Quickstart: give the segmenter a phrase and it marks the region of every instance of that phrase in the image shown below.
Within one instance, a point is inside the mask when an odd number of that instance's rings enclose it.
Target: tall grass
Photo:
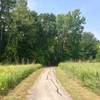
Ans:
[[[90,88],[94,91],[100,95],[100,63],[81,63],[83,62],[79,63],[67,62],[65,63],[61,63],[60,62],[59,67],[65,71],[66,73],[71,75],[76,78],[77,78],[81,81],[82,85],[86,86]]]
[[[35,64],[37,65],[18,65],[14,66],[14,65],[9,66],[11,65],[7,66],[0,66],[0,94],[3,94],[8,93],[9,90],[13,88],[24,79],[33,72],[38,69],[42,67],[40,64]]]

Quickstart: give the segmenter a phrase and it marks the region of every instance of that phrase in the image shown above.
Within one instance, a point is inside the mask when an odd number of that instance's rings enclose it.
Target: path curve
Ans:
[[[27,95],[26,100],[72,100],[70,96],[69,97],[68,92],[67,94],[59,83],[57,79],[56,80],[55,72],[55,68],[45,68],[44,70],[37,81],[36,82],[34,86],[33,84],[33,86],[28,92],[28,97]]]

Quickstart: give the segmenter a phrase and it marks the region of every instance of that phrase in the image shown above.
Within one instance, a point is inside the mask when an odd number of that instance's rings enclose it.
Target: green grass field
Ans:
[[[30,65],[3,65],[5,66],[0,65],[0,95],[2,95],[8,93],[8,91],[12,89],[24,79],[32,73],[38,69],[42,67],[42,65],[38,64],[34,65],[36,64],[32,64]]]
[[[84,62],[77,63],[71,62],[67,62],[65,63],[61,63],[59,64],[59,68],[60,68],[67,74],[73,77],[74,78],[76,78],[80,80],[81,84],[89,88],[93,91],[100,95],[100,63],[82,63]]]

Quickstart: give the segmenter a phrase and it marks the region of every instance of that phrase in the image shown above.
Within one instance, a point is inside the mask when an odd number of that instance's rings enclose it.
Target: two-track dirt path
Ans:
[[[33,84],[33,86],[28,92],[29,95],[25,98],[28,100],[72,100],[70,96],[69,97],[68,93],[66,93],[57,80],[55,74],[55,68],[45,68],[45,69],[41,74],[39,78],[36,82],[34,86]]]

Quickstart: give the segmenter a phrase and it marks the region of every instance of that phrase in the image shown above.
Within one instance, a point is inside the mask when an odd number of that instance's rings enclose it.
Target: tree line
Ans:
[[[35,11],[31,11],[27,6],[27,0],[0,0],[0,62],[3,63],[29,63],[36,62],[49,65],[56,64],[61,61],[68,60],[75,60],[73,61],[81,60],[85,60],[94,59],[97,57],[99,60],[100,53],[99,44],[100,44],[93,34],[90,32],[85,32],[84,28],[84,24],[86,23],[85,17],[82,16],[80,10],[78,9],[69,12],[65,14],[60,14],[56,15],[52,13],[43,13],[39,14]]]

